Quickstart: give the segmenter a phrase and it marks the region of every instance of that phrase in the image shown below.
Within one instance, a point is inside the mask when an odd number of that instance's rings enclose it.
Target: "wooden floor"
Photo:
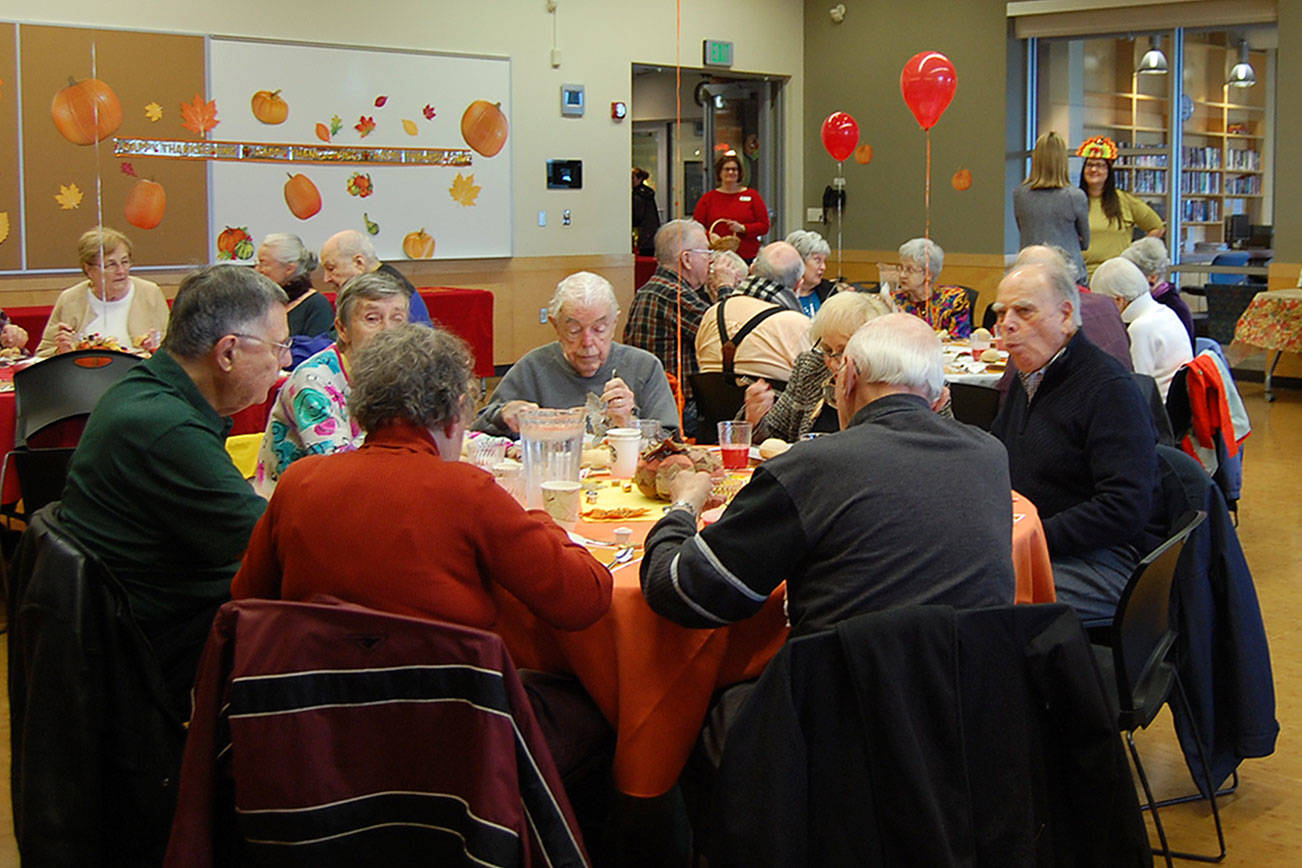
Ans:
[[[1229,850],[1224,866],[1282,866],[1302,863],[1302,756],[1293,751],[1292,739],[1302,724],[1302,588],[1292,583],[1302,580],[1302,499],[1297,478],[1302,467],[1302,389],[1278,389],[1275,403],[1265,403],[1261,383],[1240,383],[1253,428],[1246,451],[1244,497],[1240,506],[1240,537],[1253,572],[1271,646],[1280,735],[1274,756],[1247,761],[1240,768],[1242,783],[1237,793],[1222,800],[1221,809]],[[1158,797],[1189,792],[1193,789],[1170,724],[1170,716],[1165,711],[1149,729],[1138,734],[1136,740]],[[1169,840],[1176,849],[1213,851],[1215,842],[1209,809],[1202,803],[1170,807],[1162,812]],[[0,868],[19,865],[10,816],[8,787],[1,787],[0,800]],[[8,776],[9,748],[7,692],[0,692],[0,773]],[[0,675],[7,670],[5,644],[0,641]]]

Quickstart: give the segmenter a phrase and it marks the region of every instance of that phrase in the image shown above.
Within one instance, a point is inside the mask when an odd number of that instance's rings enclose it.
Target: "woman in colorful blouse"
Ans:
[[[972,330],[972,312],[966,291],[960,286],[936,285],[936,279],[943,267],[944,251],[936,243],[925,238],[913,238],[899,247],[900,264],[898,270],[898,284],[890,289],[891,301],[897,310],[915,315],[925,320],[937,331],[943,331],[953,338],[967,338]]]
[[[274,401],[260,450],[254,481],[258,492],[269,498],[280,476],[292,462],[304,456],[354,450],[362,444],[364,433],[349,414],[347,401],[350,390],[349,367],[355,355],[378,333],[408,321],[409,291],[397,281],[382,272],[371,272],[351,278],[338,294],[336,306],[337,341],[304,361],[290,376]]]

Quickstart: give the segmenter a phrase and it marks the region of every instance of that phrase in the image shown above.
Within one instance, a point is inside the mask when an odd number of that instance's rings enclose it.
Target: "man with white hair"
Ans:
[[[1070,271],[1059,262],[1044,260],[1016,266],[999,284],[995,306],[1002,340],[1019,370],[991,430],[1007,448],[1012,485],[1038,506],[1053,563],[1058,600],[1072,606],[1087,621],[1103,622],[1112,619],[1121,593],[1143,549],[1153,541],[1145,535],[1159,483],[1155,428],[1151,413],[1130,373],[1080,331],[1079,294]]]
[[[625,344],[649,351],[659,359],[664,369],[677,375],[686,401],[684,424],[689,434],[695,434],[695,405],[691,401],[690,376],[698,372],[695,339],[704,313],[712,303],[705,286],[710,269],[710,253],[705,229],[692,219],[677,219],[663,224],[655,234],[656,271],[644,285],[637,289],[623,334]]]
[[[810,348],[809,332],[810,320],[803,312],[795,294],[803,279],[805,264],[794,246],[784,241],[771,243],[760,250],[749,277],[742,281],[735,291],[705,312],[696,336],[696,354],[700,372],[732,372],[751,377],[759,377],[784,383],[788,381],[798,355]]]
[[[614,426],[627,426],[639,418],[655,419],[672,432],[678,428],[677,408],[660,361],[648,351],[612,341],[620,307],[608,280],[589,272],[578,272],[560,281],[547,311],[558,340],[531,350],[512,366],[475,420],[472,428],[501,436],[518,437],[522,414],[529,409],[583,407],[589,394],[599,395]]]
[[[390,264],[381,262],[371,241],[359,232],[351,229],[339,232],[329,238],[322,246],[320,261],[325,282],[338,291],[352,278],[364,273],[382,272],[403,285],[410,295],[408,322],[426,325],[433,325],[427,306],[414,286],[403,274]]]
[[[1176,371],[1193,357],[1188,335],[1176,313],[1153,298],[1147,278],[1137,265],[1125,258],[1108,259],[1096,269],[1091,280],[1091,291],[1114,301],[1127,328],[1134,371],[1153,377],[1164,401]]]
[[[864,612],[911,605],[944,604],[964,608],[1011,604],[1016,590],[1011,555],[1012,520],[1005,450],[992,436],[932,412],[943,396],[944,378],[940,342],[925,322],[906,314],[889,314],[860,327],[847,345],[835,388],[842,432],[795,445],[789,452],[761,464],[718,522],[697,533],[697,516],[712,486],[708,475],[682,471],[669,482],[673,504],[647,537],[640,583],[652,609],[684,626],[708,628],[738,621],[758,612],[777,585],[785,580],[792,637],[817,631]],[[954,480],[963,479],[963,497],[953,497]]]

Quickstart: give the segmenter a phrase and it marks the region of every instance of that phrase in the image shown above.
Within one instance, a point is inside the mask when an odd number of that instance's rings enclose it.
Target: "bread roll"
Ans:
[[[766,460],[782,454],[790,448],[791,444],[777,438],[768,438],[760,444],[759,449],[760,458]]]

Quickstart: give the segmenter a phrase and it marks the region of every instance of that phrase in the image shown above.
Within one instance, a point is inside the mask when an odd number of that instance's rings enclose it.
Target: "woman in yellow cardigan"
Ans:
[[[1134,226],[1151,236],[1161,238],[1166,228],[1162,218],[1143,200],[1125,191],[1116,189],[1112,167],[1118,156],[1118,149],[1114,141],[1105,136],[1095,136],[1083,142],[1075,154],[1085,158],[1079,185],[1089,198],[1090,245],[1082,254],[1089,276],[1104,261],[1119,256],[1131,244]]]
[[[96,227],[81,235],[78,244],[79,261],[87,278],[62,292],[56,302],[36,352],[37,356],[45,357],[74,350],[79,341],[92,334],[115,339],[124,350],[141,349],[152,352],[158,348],[166,331],[169,311],[165,298],[156,283],[130,276],[132,247],[128,238],[121,233],[106,227]]]

